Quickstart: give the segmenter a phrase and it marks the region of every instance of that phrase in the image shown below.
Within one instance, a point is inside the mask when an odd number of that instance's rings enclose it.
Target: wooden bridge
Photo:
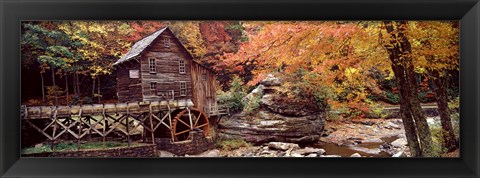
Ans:
[[[54,142],[59,139],[62,135],[69,134],[79,141],[87,135],[98,135],[102,137],[104,142],[107,136],[114,132],[123,136],[128,140],[129,146],[131,141],[130,136],[134,134],[142,133],[144,141],[148,134],[153,143],[156,137],[171,138],[173,142],[181,141],[189,139],[189,132],[200,128],[206,136],[209,134],[211,125],[210,119],[217,119],[224,115],[228,114],[228,109],[222,106],[216,104],[208,108],[207,111],[200,111],[192,107],[194,103],[190,100],[171,100],[169,101],[142,102],[107,104],[99,104],[71,106],[36,106],[30,107],[22,106],[21,111],[21,118],[28,124],[51,141]]]

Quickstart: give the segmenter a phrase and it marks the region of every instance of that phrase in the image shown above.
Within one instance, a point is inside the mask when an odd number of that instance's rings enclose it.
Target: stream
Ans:
[[[321,148],[325,150],[325,154],[328,155],[339,155],[343,157],[350,157],[353,153],[358,153],[363,156],[370,157],[391,157],[391,155],[390,154],[386,152],[381,150],[380,147],[383,144],[392,142],[399,138],[400,137],[394,136],[390,136],[392,137],[384,137],[380,139],[384,142],[372,142],[360,143],[356,145],[349,146],[345,145],[339,145],[335,143],[331,142],[322,142],[311,145],[309,146],[316,148]]]

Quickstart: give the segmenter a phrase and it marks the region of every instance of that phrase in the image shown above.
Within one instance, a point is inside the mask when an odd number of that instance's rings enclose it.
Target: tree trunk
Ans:
[[[45,102],[45,93],[44,88],[45,90],[44,81],[43,74],[44,73],[40,72],[41,81],[41,85],[42,97],[42,102]]]
[[[433,81],[435,90],[436,100],[438,106],[438,110],[440,115],[442,130],[443,141],[443,145],[449,152],[454,150],[459,147],[458,146],[458,142],[455,136],[454,131],[451,120],[450,112],[448,107],[448,103],[447,92],[445,86],[446,86],[444,81],[446,81],[446,78],[441,76],[436,72],[431,71],[430,73],[432,77],[431,78]]]
[[[402,120],[407,121],[405,131],[410,130],[405,136],[411,135],[407,140],[414,142],[413,133],[411,133],[411,123],[414,123],[418,136],[421,153],[418,155],[429,157],[437,156],[436,155],[433,150],[433,141],[431,136],[429,127],[419,101],[418,96],[418,85],[416,82],[414,68],[410,56],[412,52],[410,44],[405,34],[407,23],[403,21],[396,22],[395,28],[391,21],[384,22],[386,30],[390,36],[390,41],[386,44],[384,44],[386,49],[389,54],[389,57],[392,63],[392,68],[395,73],[395,77],[398,78],[397,87],[399,88],[401,97],[401,105],[404,109],[402,115]],[[413,117],[414,122],[411,122],[411,117],[408,117],[409,114]],[[409,145],[415,150],[415,145]]]
[[[51,75],[52,73],[52,80],[54,93],[55,101],[55,106],[58,106],[58,100],[57,91],[56,87],[55,74],[54,75],[55,71],[53,67],[52,68],[51,72],[52,71]]]
[[[95,78],[92,78],[93,82],[91,83],[93,83],[92,90],[92,101],[95,97],[95,85],[96,81]]]
[[[77,96],[77,91],[75,85],[76,87],[76,82],[75,84],[76,78],[74,73],[73,75],[72,88],[73,88],[74,96]]]
[[[399,113],[403,123],[405,129],[405,133],[408,145],[409,145],[410,151],[412,157],[418,157],[422,156],[422,154],[420,146],[418,139],[417,131],[415,125],[414,120],[410,111],[408,108],[409,104],[405,98],[406,92],[404,87],[399,87],[405,85],[405,81],[406,82],[404,77],[395,77],[396,84],[399,89],[400,107],[400,111]],[[392,64],[392,68],[394,72],[395,76],[402,76],[401,72],[403,71],[403,67],[401,66]]]
[[[81,92],[79,82],[79,78],[77,70],[75,73],[75,79],[76,77],[75,81],[75,85],[77,93],[77,97],[79,98],[81,94]]]
[[[429,157],[439,156],[434,152],[433,145],[433,140],[430,131],[430,129],[422,108],[421,107],[421,103],[418,96],[418,85],[415,77],[416,73],[414,71],[413,65],[411,65],[411,61],[406,70],[408,89],[409,93],[407,102],[408,101],[410,105],[410,109],[414,119],[418,133],[422,151],[422,156]],[[408,47],[409,51],[412,50]]]
[[[100,81],[100,76],[98,76],[98,87],[96,88],[98,88],[97,92],[98,96],[98,101],[99,105],[101,103],[101,99],[100,95],[101,97],[100,89],[101,79]]]
[[[65,81],[66,95],[66,100],[68,106],[69,104],[69,96],[68,81],[68,75],[69,74],[65,73]]]

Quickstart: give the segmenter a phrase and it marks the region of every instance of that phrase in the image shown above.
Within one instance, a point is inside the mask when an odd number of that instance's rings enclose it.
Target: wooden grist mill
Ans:
[[[86,136],[99,135],[104,141],[108,137],[117,137],[125,139],[130,143],[131,136],[141,134],[144,141],[150,140],[155,144],[155,138],[170,138],[173,143],[192,139],[191,131],[200,131],[206,138],[211,134],[212,128],[222,115],[226,115],[228,111],[225,107],[217,105],[215,83],[216,78],[213,72],[194,60],[192,56],[167,27],[165,27],[135,43],[127,53],[113,64],[116,70],[117,80],[117,94],[119,103],[111,104],[99,104],[75,106],[52,106],[22,107],[22,118],[31,126],[51,141],[55,141],[66,134],[71,136],[75,139],[80,140]]]

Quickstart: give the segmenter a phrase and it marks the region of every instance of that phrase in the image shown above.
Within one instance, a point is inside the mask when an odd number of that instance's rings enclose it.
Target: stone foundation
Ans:
[[[172,142],[171,138],[156,138],[155,141],[158,150],[164,150],[173,153],[177,155],[194,154],[198,154],[203,152],[214,148],[215,147],[214,140],[212,137],[206,137],[203,135],[203,131],[192,131],[191,130],[190,135],[192,139],[178,142]]]
[[[107,158],[112,157],[156,157],[155,150],[157,145],[149,144],[150,145],[135,146],[129,147],[115,148],[103,149],[89,150],[69,151],[47,152],[42,153],[24,154],[20,155],[23,157],[93,157],[98,158],[103,157]]]

